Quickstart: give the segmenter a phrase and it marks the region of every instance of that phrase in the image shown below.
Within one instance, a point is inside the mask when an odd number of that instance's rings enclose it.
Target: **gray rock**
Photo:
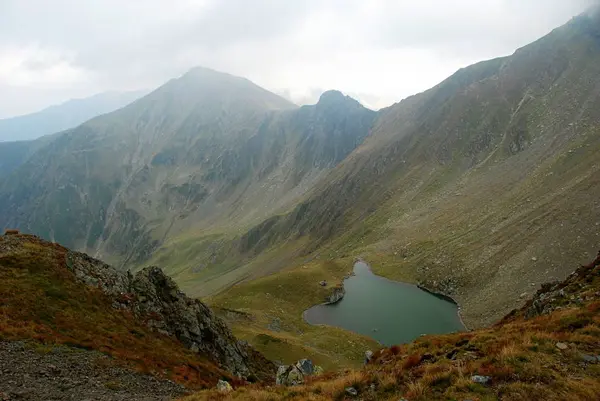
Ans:
[[[371,360],[373,356],[373,352],[369,350],[368,349],[365,353],[365,357],[364,362],[365,365],[369,363]]]
[[[596,356],[580,353],[582,354],[579,355],[582,360],[589,363],[596,363],[598,360]]]
[[[358,395],[358,391],[353,387],[349,387],[345,388],[345,393],[349,395],[354,397]]]
[[[102,401],[129,400],[152,400],[163,401],[180,398],[186,394],[186,389],[182,386],[165,379],[133,371],[118,365],[109,357],[97,351],[89,351],[66,346],[54,346],[51,352],[40,352],[29,342],[26,349],[23,342],[7,341],[0,341],[0,401],[25,400],[87,400]]]
[[[345,295],[345,290],[343,286],[339,286],[334,288],[333,287],[333,292],[325,299],[325,303],[328,304],[334,304],[340,301]]]
[[[561,342],[557,342],[555,345],[558,349],[563,350],[564,350],[568,349],[568,345],[564,343]]]
[[[471,380],[475,383],[486,385],[490,383],[491,381],[491,377],[487,376],[475,375],[471,377]]]
[[[319,283],[319,284],[324,287],[327,286],[327,281],[324,280]]]
[[[221,392],[227,393],[233,391],[233,389],[231,385],[226,381],[222,380],[219,380],[217,384],[217,390]]]
[[[77,252],[69,252],[66,259],[67,266],[81,282],[99,288],[106,294],[114,299],[113,306],[119,309],[129,309],[133,315],[157,332],[176,338],[190,350],[212,357],[220,367],[236,376],[245,378],[252,376],[262,379],[270,378],[275,371],[275,365],[259,354],[247,344],[239,343],[223,320],[217,316],[201,301],[187,297],[170,277],[164,274],[160,268],[152,266],[144,268],[133,276],[130,272],[121,272],[108,265],[85,254]]]
[[[314,373],[314,366],[311,360],[305,359],[303,359],[298,361],[295,365],[303,374],[304,375],[313,375]]]
[[[298,385],[304,383],[304,376],[302,372],[294,365],[287,366],[283,365],[278,368],[276,376],[276,384],[279,385],[293,386]]]

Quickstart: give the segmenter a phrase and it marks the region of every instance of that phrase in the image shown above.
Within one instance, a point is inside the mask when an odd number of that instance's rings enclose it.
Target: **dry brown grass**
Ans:
[[[361,400],[396,400],[404,398],[409,401],[422,400],[473,400],[584,401],[598,401],[600,392],[600,363],[583,362],[581,355],[600,355],[600,298],[596,296],[580,306],[560,309],[552,313],[527,320],[518,313],[494,327],[466,333],[422,337],[412,343],[381,350],[375,353],[372,362],[363,369],[314,379],[303,386],[295,387],[249,387],[235,392],[225,399],[238,400],[341,400],[350,399],[344,392],[345,387],[351,386],[358,390]],[[600,289],[600,268],[592,274],[573,284],[574,289],[597,294]],[[191,401],[218,399],[214,392],[202,392],[185,399]],[[487,385],[473,383],[472,375],[490,376],[491,382]],[[568,344],[568,350],[561,350],[556,347],[558,341]]]
[[[66,265],[65,258],[68,250],[58,245],[42,241],[32,236],[20,236],[18,245],[10,244],[8,252],[0,252],[0,335],[0,340],[29,340],[43,344],[64,344],[78,348],[96,350],[112,356],[117,363],[142,371],[169,378],[192,388],[213,387],[221,377],[238,382],[207,358],[187,350],[178,340],[154,332],[125,310],[115,310],[110,299],[100,290],[79,283]],[[0,236],[0,245],[8,240]]]

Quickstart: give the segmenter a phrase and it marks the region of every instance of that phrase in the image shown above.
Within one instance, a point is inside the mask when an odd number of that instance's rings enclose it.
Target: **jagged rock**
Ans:
[[[486,385],[490,383],[491,381],[491,377],[487,376],[475,375],[471,377],[471,380],[475,383]]]
[[[276,376],[276,385],[282,385],[293,386],[301,384],[304,382],[304,376],[300,370],[294,365],[281,365],[278,369]]]
[[[217,384],[217,390],[221,392],[227,393],[233,391],[233,387],[226,381],[222,380],[219,380]]]
[[[349,387],[345,388],[345,393],[349,395],[354,397],[358,395],[358,391],[353,387]]]
[[[333,288],[333,292],[326,298],[325,303],[328,304],[333,304],[339,302],[345,295],[345,290],[343,286],[344,285]]]
[[[457,354],[458,354],[459,350],[458,349],[454,349],[446,354],[446,358],[453,360],[455,359]]]
[[[157,267],[147,267],[133,275],[129,272],[121,272],[108,265],[85,254],[77,252],[68,252],[67,257],[67,267],[73,271],[77,279],[91,286],[99,288],[106,294],[113,298],[115,308],[128,309],[148,326],[156,331],[176,338],[192,351],[211,356],[220,367],[237,376],[245,378],[252,376],[265,379],[271,376],[275,370],[275,366],[246,343],[239,343],[223,320],[218,317],[201,301],[187,297],[178,287],[175,282]]]
[[[303,374],[304,375],[313,375],[314,373],[314,366],[311,360],[305,359],[303,359],[298,361],[295,365]]]
[[[365,365],[369,363],[371,360],[373,356],[373,352],[369,350],[368,349],[365,353],[365,357],[364,362]]]

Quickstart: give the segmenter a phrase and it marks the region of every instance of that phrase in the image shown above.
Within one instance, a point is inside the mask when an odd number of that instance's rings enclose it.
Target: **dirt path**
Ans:
[[[65,401],[131,401],[170,400],[185,393],[185,388],[170,381],[159,380],[151,376],[131,371],[114,365],[109,357],[101,353],[63,346],[55,347],[15,341],[10,342],[0,341],[0,401],[26,400]]]

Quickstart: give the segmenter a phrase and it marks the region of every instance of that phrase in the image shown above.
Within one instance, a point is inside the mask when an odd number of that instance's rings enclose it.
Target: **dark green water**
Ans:
[[[304,319],[311,324],[324,324],[339,327],[368,336],[387,346],[409,342],[423,334],[441,334],[465,330],[458,314],[457,306],[453,303],[424,291],[413,285],[389,280],[373,274],[366,263],[358,262],[354,266],[355,275],[343,281],[346,293],[342,300],[332,305],[317,305],[304,312]]]

